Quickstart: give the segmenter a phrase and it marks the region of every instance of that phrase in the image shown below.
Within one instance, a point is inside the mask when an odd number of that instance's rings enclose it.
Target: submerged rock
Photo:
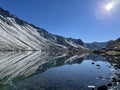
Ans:
[[[93,61],[91,64],[95,64]]]
[[[99,87],[98,86],[97,90],[108,90],[107,86],[105,85],[103,85]]]
[[[112,78],[112,82],[117,82],[117,79],[116,78]]]
[[[112,83],[108,83],[107,86],[111,87],[112,85]]]
[[[100,66],[98,63],[96,66]]]

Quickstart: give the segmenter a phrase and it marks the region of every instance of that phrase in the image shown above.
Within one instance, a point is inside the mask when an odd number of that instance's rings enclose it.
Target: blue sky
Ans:
[[[107,41],[112,39],[113,40],[118,38],[119,36],[120,38],[120,5],[118,5],[115,7],[110,11],[106,11],[102,9],[106,3],[110,1],[111,0],[0,0],[0,6],[5,9],[9,11],[17,16],[22,19],[39,27],[46,29],[48,32],[66,37],[79,38],[83,40],[85,42],[90,42],[97,41],[102,42]]]

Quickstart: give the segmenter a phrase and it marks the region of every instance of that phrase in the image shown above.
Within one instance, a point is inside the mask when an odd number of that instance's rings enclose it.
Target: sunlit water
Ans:
[[[108,60],[98,55],[91,54],[89,55],[84,54],[80,55],[70,55],[62,54],[64,55],[51,53],[29,52],[16,52],[12,53],[8,52],[10,53],[1,53],[0,56],[0,90],[97,90],[99,86],[100,87],[104,85],[105,86],[109,89],[112,90],[120,90],[120,83],[119,85],[120,79],[120,73],[118,67],[115,67],[116,63],[112,62],[111,64],[109,60]]]

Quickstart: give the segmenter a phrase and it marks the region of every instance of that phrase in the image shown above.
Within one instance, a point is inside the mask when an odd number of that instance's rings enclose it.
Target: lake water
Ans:
[[[120,90],[120,67],[119,58],[115,57],[107,57],[107,59],[104,57],[98,55],[92,54],[72,55],[64,54],[60,54],[44,52],[0,52],[0,90],[97,90],[101,87],[106,88],[108,88],[108,90]],[[100,89],[103,90],[107,90],[105,89]]]

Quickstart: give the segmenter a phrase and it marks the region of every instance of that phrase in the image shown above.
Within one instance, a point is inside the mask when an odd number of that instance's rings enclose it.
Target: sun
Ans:
[[[114,6],[114,4],[112,3],[107,3],[109,4],[105,5],[105,9],[108,11],[110,11]]]

